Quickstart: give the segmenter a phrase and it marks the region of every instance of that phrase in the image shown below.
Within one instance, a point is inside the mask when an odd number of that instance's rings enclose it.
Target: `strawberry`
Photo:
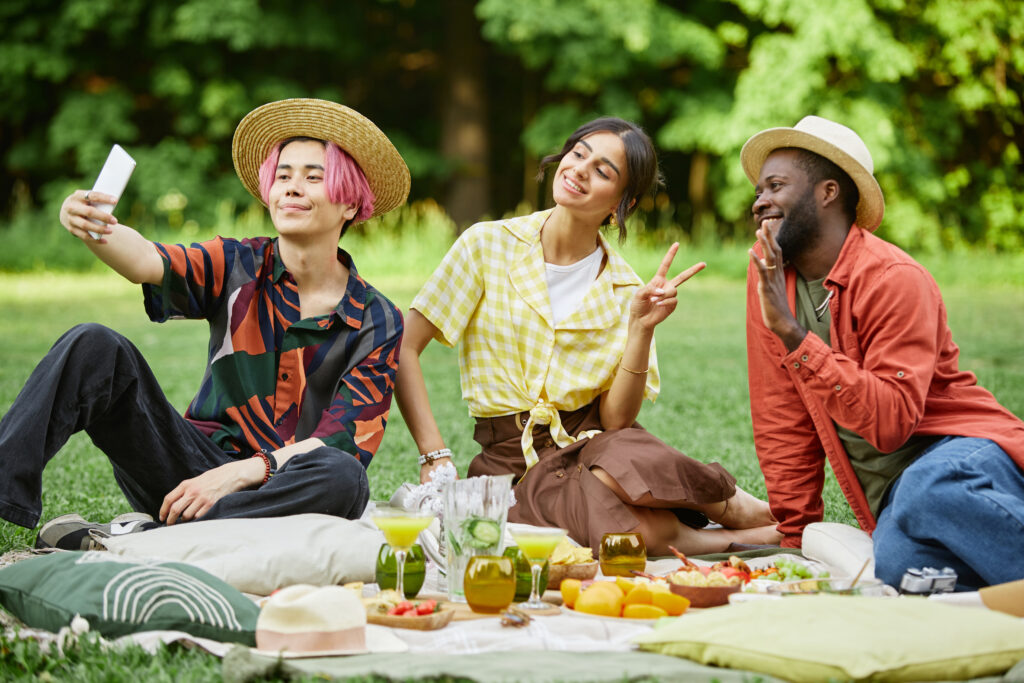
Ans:
[[[419,615],[426,615],[434,613],[437,609],[437,601],[432,599],[421,602],[416,608],[416,613]]]

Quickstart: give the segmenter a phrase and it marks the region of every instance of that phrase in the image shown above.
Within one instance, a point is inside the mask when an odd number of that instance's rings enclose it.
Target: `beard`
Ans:
[[[789,211],[780,225],[776,239],[782,252],[783,260],[790,263],[797,257],[814,247],[819,238],[818,219],[813,193],[813,186],[805,193]]]

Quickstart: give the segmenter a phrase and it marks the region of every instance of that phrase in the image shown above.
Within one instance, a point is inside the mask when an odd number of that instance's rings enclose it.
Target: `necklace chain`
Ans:
[[[834,290],[828,290],[828,295],[820,305],[816,306],[814,310],[817,321],[821,321],[823,315],[826,310],[830,300],[833,296]]]

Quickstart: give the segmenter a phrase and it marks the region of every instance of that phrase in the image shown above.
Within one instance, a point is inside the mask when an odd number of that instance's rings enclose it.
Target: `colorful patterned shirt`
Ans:
[[[382,440],[392,396],[403,324],[400,311],[359,276],[350,255],[339,248],[338,259],[351,271],[345,294],[331,314],[302,319],[297,284],[278,254],[275,239],[263,237],[238,241],[220,238],[190,246],[155,244],[165,264],[162,285],[143,285],[147,313],[156,323],[172,318],[206,319],[210,326],[209,361],[200,389],[184,416],[226,451],[246,456],[262,448],[272,450],[312,437],[355,456],[366,468]]]
[[[642,281],[600,234],[599,239],[608,261],[575,312],[554,325],[539,234],[550,210],[516,218],[476,224],[462,234],[410,305],[439,329],[438,341],[450,347],[462,340],[459,356],[462,394],[473,417],[492,417],[531,411],[531,422],[523,435],[532,435],[532,423],[550,424],[552,436],[562,446],[567,441],[556,410],[572,411],[590,403],[611,386],[626,343],[630,301]],[[645,397],[654,401],[660,384],[653,341]],[[523,447],[529,465],[533,462],[532,438]]]

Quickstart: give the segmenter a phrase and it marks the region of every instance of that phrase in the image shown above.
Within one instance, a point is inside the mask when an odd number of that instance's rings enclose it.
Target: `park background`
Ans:
[[[943,293],[963,364],[1013,412],[1024,416],[1024,177],[1019,171],[1024,138],[1024,3],[1002,0],[352,0],[327,3],[292,0],[4,0],[0,5],[0,311],[0,414],[7,408],[48,346],[75,322],[97,321],[123,332],[142,349],[173,403],[183,410],[199,385],[206,357],[207,326],[196,322],[148,323],[139,289],[108,273],[56,221],[60,202],[73,189],[90,187],[112,143],[122,144],[139,164],[115,214],[153,240],[187,243],[213,237],[273,234],[264,209],[245,192],[231,167],[230,140],[237,121],[258,104],[286,97],[322,97],[349,105],[378,123],[404,155],[413,176],[409,205],[353,229],[343,240],[363,275],[404,309],[461,229],[476,221],[549,206],[549,187],[536,177],[537,163],[581,123],[598,115],[618,115],[642,124],[656,141],[667,185],[642,203],[622,251],[641,276],[648,279],[671,241],[682,242],[677,268],[702,259],[710,266],[681,291],[679,309],[657,332],[663,395],[640,414],[644,426],[695,458],[722,462],[750,491],[765,495],[752,445],[744,353],[743,306],[752,190],[739,165],[739,148],[751,134],[768,127],[793,125],[806,114],[824,115],[858,130],[872,152],[887,210],[879,235],[902,246],[931,270]],[[70,511],[103,520],[128,510],[105,459],[84,435],[75,436],[44,474],[44,519]],[[196,653],[109,659],[87,648],[58,659],[10,643],[0,648],[0,671],[12,678],[48,670],[56,677],[85,677],[101,661],[116,674],[160,680],[217,667]],[[459,393],[456,353],[434,344],[424,364],[436,414],[462,473],[473,455],[472,424]],[[374,497],[385,498],[402,482],[417,480],[416,450],[394,405],[387,434],[369,470]],[[826,519],[855,523],[831,476],[826,487]],[[34,532],[0,522],[0,551],[33,544]]]

